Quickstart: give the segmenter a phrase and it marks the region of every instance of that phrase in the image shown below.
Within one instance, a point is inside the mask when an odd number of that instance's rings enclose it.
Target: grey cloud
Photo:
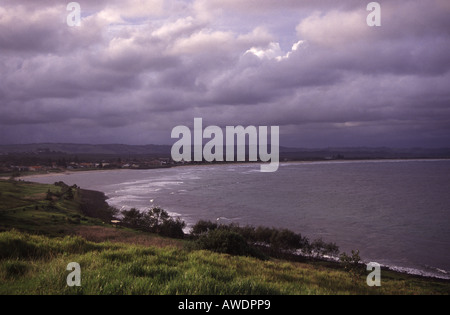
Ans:
[[[120,20],[121,1],[101,2],[83,5],[85,15],[81,29],[64,26],[64,8],[58,1],[24,2],[7,0],[4,7],[12,15],[0,19],[0,143],[44,141],[105,143],[118,142],[137,144],[170,142],[170,130],[178,124],[192,124],[194,117],[203,117],[206,124],[227,125],[278,125],[282,127],[282,144],[294,146],[375,145],[446,144],[450,138],[450,93],[448,89],[450,75],[449,2],[434,0],[426,3],[417,0],[382,3],[382,28],[370,28],[365,24],[366,10],[360,1],[297,1],[250,1],[198,0],[189,2],[167,0],[163,6],[176,11],[164,10],[147,17],[137,9],[122,8],[126,21]],[[280,43],[275,54],[264,56],[263,51]],[[34,19],[27,19],[19,14],[35,11]],[[291,50],[291,46],[300,40],[305,42],[296,50]],[[246,51],[253,49],[262,53],[259,57]],[[283,12],[290,12],[288,20],[283,19]]]

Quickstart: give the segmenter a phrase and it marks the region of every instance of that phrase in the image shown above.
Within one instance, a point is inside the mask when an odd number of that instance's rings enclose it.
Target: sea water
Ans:
[[[283,163],[276,173],[260,173],[258,164],[232,164],[209,166],[193,166],[148,170],[119,170],[38,176],[27,179],[43,183],[62,181],[70,185],[77,184],[83,188],[102,191],[109,197],[108,202],[119,209],[139,208],[144,209],[157,205],[186,221],[188,228],[200,219],[245,225],[287,228],[311,239],[322,238],[326,241],[336,243],[342,251],[360,250],[361,257],[367,262],[375,262],[403,271],[446,278],[450,278],[450,160],[384,160],[380,161],[339,161],[296,163]]]

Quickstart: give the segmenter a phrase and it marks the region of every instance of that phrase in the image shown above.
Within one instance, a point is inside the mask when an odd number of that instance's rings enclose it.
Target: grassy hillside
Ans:
[[[91,205],[94,201],[89,200],[89,191],[84,191],[76,189],[72,190],[73,198],[70,198],[61,186],[49,185],[41,185],[23,182],[13,181],[0,181],[0,231],[14,228],[36,234],[42,234],[54,236],[58,236],[70,234],[74,232],[79,225],[101,225],[103,221],[83,215],[81,209],[84,208],[88,211],[93,207]],[[94,204],[106,214],[107,210],[107,204]]]
[[[346,272],[320,265],[275,261],[263,261],[251,258],[233,256],[202,251],[189,251],[172,247],[159,248],[137,245],[89,242],[80,237],[50,238],[42,236],[33,236],[15,231],[0,233],[0,294],[189,294],[258,294],[431,294],[444,294],[449,292],[449,284],[390,273],[385,274],[381,288],[368,288],[363,277],[355,284]],[[65,268],[69,262],[78,262],[82,269],[82,287],[69,287],[65,284],[68,273]]]
[[[105,201],[104,193],[79,189],[73,189],[73,199],[68,199],[63,187],[52,185],[38,184],[20,181],[0,181],[0,232],[13,229],[31,234],[44,235],[51,237],[63,237],[69,235],[80,236],[87,240],[98,242],[107,241],[140,244],[151,246],[164,246],[168,245],[181,246],[179,241],[169,239],[165,239],[155,235],[147,234],[129,229],[118,229],[109,224],[114,217],[114,213]],[[52,197],[48,198],[49,191]]]
[[[366,285],[366,280],[363,275],[355,281],[337,264],[322,262],[299,263],[272,259],[264,262],[255,258],[234,256],[190,249],[189,242],[169,239],[146,233],[111,226],[104,220],[87,217],[83,211],[90,210],[91,215],[110,215],[109,210],[98,200],[99,195],[86,194],[82,198],[82,191],[76,191],[73,199],[67,199],[66,188],[52,185],[42,185],[19,182],[0,182],[0,248],[0,294],[196,294],[396,294],[449,294],[450,282],[422,278],[386,271],[382,272],[382,287],[372,289]],[[65,268],[72,262],[78,262],[81,267],[81,287],[68,287],[65,280],[69,273]],[[96,197],[97,201],[85,201]]]

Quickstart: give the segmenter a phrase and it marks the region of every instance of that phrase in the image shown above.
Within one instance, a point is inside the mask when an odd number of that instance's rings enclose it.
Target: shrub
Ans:
[[[180,239],[184,239],[184,234],[183,230],[186,226],[186,223],[178,218],[175,220],[171,218],[171,219],[164,221],[160,226],[159,234],[163,236]]]
[[[317,256],[322,257],[328,255],[333,256],[337,256],[339,253],[339,247],[334,243],[328,243],[324,242],[321,238],[312,242],[311,247],[310,245],[310,250],[314,256]]]
[[[133,208],[131,209],[122,211],[123,218],[122,220],[122,224],[128,227],[133,228],[141,229],[146,227],[144,225],[145,223],[143,219],[143,213],[136,209],[137,208]]]
[[[123,217],[122,222],[123,225],[128,227],[148,232],[155,233],[165,236],[175,238],[183,238],[184,236],[183,228],[186,226],[185,222],[178,219],[172,219],[166,211],[158,207],[153,208],[145,211],[140,211],[134,208],[122,212]]]
[[[74,194],[72,188],[68,188],[68,189],[66,193],[65,199],[68,200],[73,200],[74,198]]]
[[[192,228],[191,231],[191,235],[196,236],[194,237],[200,236],[218,228],[218,224],[210,221],[199,220]]]
[[[51,191],[50,190],[49,188],[46,195],[46,198],[44,198],[48,201],[52,201],[53,199],[53,195]]]
[[[248,242],[252,242],[254,243],[257,241],[255,232],[255,228],[251,226],[247,226],[243,227],[236,226],[231,230],[235,231],[244,237]]]
[[[248,243],[253,245],[252,248],[258,248],[272,256],[276,257],[280,257],[286,254],[291,254],[298,255],[300,250],[302,255],[307,255],[312,254],[316,257],[323,257],[327,255],[337,256],[339,253],[339,249],[337,245],[333,243],[327,243],[320,239],[310,243],[309,239],[299,234],[287,229],[280,229],[264,227],[259,227],[255,228],[251,226],[241,227],[235,224],[221,225],[208,221],[200,221],[191,229],[191,234],[194,238],[198,238],[217,230],[232,232],[240,235]]]
[[[273,234],[275,230],[271,228],[263,227],[259,226],[261,227],[257,227],[255,231],[255,237],[258,242],[264,243],[268,245],[271,243],[272,237]]]
[[[344,268],[350,275],[352,279],[352,281],[356,283],[359,277],[364,273],[364,269],[362,264],[361,263],[361,259],[359,254],[359,250],[354,251],[353,249],[351,252],[351,256],[350,256],[344,252],[340,256],[340,260],[342,264],[343,262]]]
[[[286,229],[281,230],[274,230],[270,241],[271,245],[276,249],[289,250],[295,250],[304,248],[307,243],[307,240],[303,239],[301,235]]]
[[[262,259],[265,259],[264,255],[255,248],[249,245],[243,236],[235,232],[224,229],[217,229],[208,232],[208,233],[201,236],[196,242],[196,249],[208,250],[220,253],[224,253],[232,255],[243,256],[250,256]]]
[[[158,207],[154,207],[150,209],[145,211],[144,210],[142,217],[143,223],[147,228],[150,231],[158,233],[160,232],[160,227],[167,221],[171,219],[168,213],[164,210]]]

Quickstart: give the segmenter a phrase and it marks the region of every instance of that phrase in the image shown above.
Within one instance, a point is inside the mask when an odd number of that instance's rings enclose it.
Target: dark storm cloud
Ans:
[[[382,1],[382,27],[370,28],[366,23],[368,1],[300,0],[140,0],[81,2],[82,22],[80,27],[67,27],[67,3],[55,0],[29,1],[4,0],[0,7],[0,142],[121,142],[135,144],[170,142],[171,129],[180,124],[192,125],[193,117],[203,117],[205,124],[228,125],[281,125],[282,144],[294,146],[375,145],[446,145],[450,139],[450,93],[448,86],[450,79],[450,6],[447,0]]]

